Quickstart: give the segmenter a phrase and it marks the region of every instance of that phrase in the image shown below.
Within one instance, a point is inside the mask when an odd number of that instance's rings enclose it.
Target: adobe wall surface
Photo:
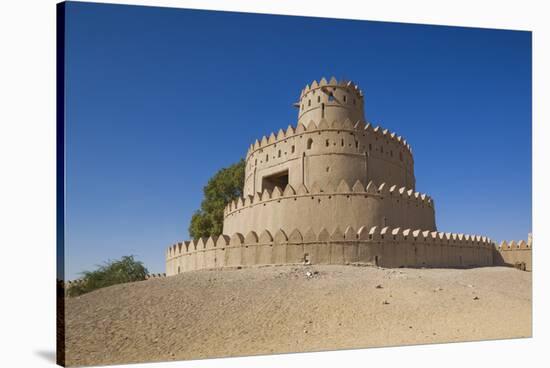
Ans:
[[[315,183],[308,189],[302,184],[295,189],[290,185],[283,191],[277,187],[271,192],[267,190],[260,194],[231,202],[224,211],[224,233],[247,233],[252,230],[258,233],[264,230],[274,233],[280,229],[288,233],[296,228],[301,230],[308,229],[317,232],[324,228],[331,229],[338,227],[344,229],[350,226],[358,229],[362,226],[397,227],[436,231],[434,207],[432,199],[428,196],[403,187],[398,189],[395,185],[389,187],[385,183],[377,186],[371,181],[366,187],[358,180],[351,188],[346,181],[342,180],[337,187],[321,187]]]
[[[350,226],[344,232],[337,228],[330,234],[325,228],[316,233],[309,229],[303,233],[296,229],[288,233],[280,230],[273,234],[266,230],[259,235],[255,232],[250,232],[245,236],[239,233],[211,238],[205,238],[190,242],[180,242],[168,248],[166,252],[166,271],[168,276],[188,271],[203,269],[259,265],[294,264],[339,264],[362,263],[376,265],[383,267],[460,267],[489,266],[493,264],[493,255],[494,243],[484,237],[406,229],[374,228],[361,227],[358,232]]]
[[[352,183],[359,180],[365,183],[372,181],[379,183],[384,182],[415,189],[414,162],[410,147],[403,138],[385,129],[358,121],[352,124],[351,120],[336,120],[329,124],[326,119],[308,122],[307,127],[299,123],[296,128],[289,126],[286,131],[280,130],[277,134],[273,133],[250,146],[246,158],[244,195],[252,195],[263,190],[262,179],[271,175],[287,171],[289,183],[295,187],[302,184],[308,187],[315,183],[323,187],[331,185],[335,186],[342,180]]]
[[[494,254],[495,265],[515,267],[527,271],[532,271],[532,239],[530,235],[527,242],[523,240],[518,242],[514,241],[508,242],[504,241],[500,243],[499,247],[495,248],[495,256]]]
[[[318,121],[322,119],[326,119],[330,121],[337,120],[344,121],[347,117],[352,121],[364,121],[364,97],[362,91],[353,83],[349,81],[337,81],[333,76],[328,82],[323,77],[319,82],[313,81],[311,85],[307,85],[301,92],[300,97],[300,101],[296,104],[299,110],[298,117],[298,122],[307,125],[311,120]]]

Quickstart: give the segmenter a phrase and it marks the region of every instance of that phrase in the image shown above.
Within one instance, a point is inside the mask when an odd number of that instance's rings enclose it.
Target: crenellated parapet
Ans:
[[[358,179],[351,187],[345,180],[341,180],[336,186],[329,185],[322,188],[318,183],[314,183],[309,190],[303,183],[295,189],[289,184],[283,189],[276,186],[273,190],[265,189],[262,193],[256,192],[254,196],[248,195],[233,200],[228,203],[224,209],[224,217],[245,208],[271,201],[285,199],[293,199],[297,197],[314,195],[319,196],[345,195],[346,197],[351,196],[375,196],[382,199],[386,197],[406,201],[412,205],[433,208],[433,199],[426,194],[414,191],[408,188],[402,187],[399,188],[395,185],[390,186],[386,183],[377,185],[371,180],[366,186]]]
[[[303,90],[302,88],[300,95],[300,99],[307,96],[311,92],[316,90],[320,88],[327,87],[341,88],[352,91],[358,98],[363,98],[363,93],[359,86],[352,81],[342,80],[338,81],[335,77],[331,77],[329,81],[323,77],[318,83],[315,79],[311,84],[307,84]]]
[[[275,146],[287,140],[305,135],[312,135],[315,133],[319,134],[319,131],[329,131],[358,134],[357,136],[370,136],[376,141],[379,139],[388,142],[395,143],[396,147],[402,148],[405,151],[412,157],[412,148],[403,137],[378,125],[374,126],[370,123],[366,123],[359,121],[353,122],[347,119],[341,121],[337,120],[330,122],[324,118],[319,121],[310,120],[307,124],[303,123],[298,123],[296,127],[289,125],[286,130],[280,129],[276,132],[272,132],[268,135],[256,140],[254,143],[249,146],[246,156],[247,161],[256,153],[272,146]]]
[[[411,147],[404,138],[384,128],[359,121],[353,123],[348,119],[341,121],[337,120],[330,122],[322,118],[320,121],[309,121],[307,126],[299,123],[296,128],[290,126],[285,130],[280,129],[277,133],[272,133],[250,145],[246,157],[244,193],[251,195],[269,185],[270,178],[274,175],[285,173],[289,184],[294,185],[303,184],[310,187],[315,181],[323,184],[329,181],[338,182],[343,179],[353,183],[357,180],[367,182],[371,180],[415,188],[414,163]]]
[[[276,186],[273,190],[266,189],[262,192],[236,199],[228,204],[224,211],[224,231],[229,233],[267,230],[274,231],[281,229],[289,231],[295,227],[302,228],[311,227],[315,232],[324,227],[337,226],[387,226],[409,228],[420,228],[436,231],[434,203],[430,196],[407,188],[385,183],[378,185],[371,181],[366,186],[359,180],[352,184],[342,179],[339,183],[324,186],[314,183],[309,188],[301,184],[295,188],[289,184],[283,189]]]
[[[365,122],[364,111],[364,96],[362,92],[356,84],[350,81],[338,81],[333,77],[328,81],[323,77],[319,82],[315,81],[308,85],[301,91],[299,101],[295,105],[298,109],[298,123],[306,124],[311,120],[318,121],[325,118],[329,121],[351,119],[349,120]]]
[[[310,228],[302,231],[296,228],[288,232],[280,229],[275,232],[264,230],[260,232],[251,231],[246,234],[239,233],[201,239],[191,242],[179,242],[166,249],[167,272],[168,276],[188,271],[204,269],[260,265],[295,264],[369,264],[384,267],[463,267],[488,266],[493,264],[493,252],[495,245],[489,238],[480,236],[437,232],[428,230],[362,226],[357,229],[351,226],[345,228],[335,227],[330,230],[323,228],[316,232]]]
[[[517,241],[514,240],[510,241],[502,241],[495,249],[495,264],[515,267],[522,270],[532,271],[532,237],[530,233],[527,241],[523,240]]]

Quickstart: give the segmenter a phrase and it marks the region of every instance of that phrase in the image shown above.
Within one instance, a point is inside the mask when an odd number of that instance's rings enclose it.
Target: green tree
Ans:
[[[221,169],[211,178],[203,189],[204,195],[200,209],[193,214],[188,230],[191,237],[195,239],[202,237],[216,236],[222,234],[223,220],[223,211],[225,206],[232,200],[242,196],[244,184],[245,161],[242,158],[238,163],[234,164],[229,167]]]
[[[101,288],[122,283],[145,280],[148,271],[145,267],[142,262],[134,260],[134,256],[124,256],[119,260],[106,262],[93,271],[85,271],[81,273],[82,277],[80,282],[70,287],[67,291],[67,296],[77,296]]]

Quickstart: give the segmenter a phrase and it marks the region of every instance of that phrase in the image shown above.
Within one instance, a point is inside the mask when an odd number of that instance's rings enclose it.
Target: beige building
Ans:
[[[167,275],[190,270],[218,267],[263,264],[306,263],[328,264],[367,263],[389,267],[463,267],[493,265],[494,243],[487,237],[437,232],[433,198],[416,191],[413,152],[404,138],[383,128],[366,123],[364,115],[364,97],[357,85],[349,81],[323,80],[305,86],[299,95],[297,124],[262,137],[249,146],[246,158],[244,196],[228,204],[224,212],[224,236],[177,243],[167,249]]]

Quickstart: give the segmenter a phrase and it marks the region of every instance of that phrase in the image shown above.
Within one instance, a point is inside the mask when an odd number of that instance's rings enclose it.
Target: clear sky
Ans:
[[[486,235],[495,240],[525,239],[531,230],[532,171],[531,158],[531,33],[527,32],[296,17],[101,4],[69,3],[67,7],[66,40],[66,278],[71,279],[105,261],[134,253],[153,272],[164,272],[164,251],[169,244],[189,238],[187,230],[191,215],[200,205],[203,186],[216,171],[241,159],[254,140],[296,122],[296,111],[292,103],[297,101],[302,88],[313,80],[331,76],[356,81],[365,93],[365,111],[367,120],[404,136],[413,148],[417,190],[434,197],[439,231]]]

